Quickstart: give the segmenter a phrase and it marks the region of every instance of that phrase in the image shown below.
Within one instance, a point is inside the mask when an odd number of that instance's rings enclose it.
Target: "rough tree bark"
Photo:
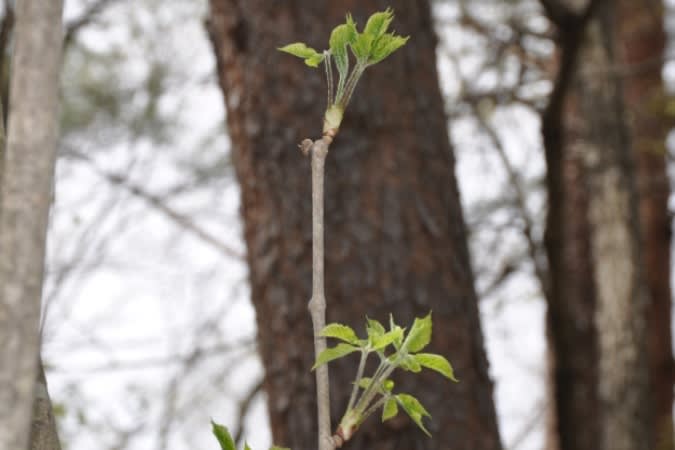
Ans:
[[[673,122],[665,114],[666,97],[661,74],[665,44],[663,3],[651,0],[623,0],[618,3],[618,13],[616,31],[618,44],[619,74],[623,77],[624,96],[630,111],[630,126],[634,156],[637,162],[637,168],[644,269],[649,297],[649,304],[647,313],[650,384],[652,388],[652,434],[656,443],[654,449],[665,450],[674,448],[672,407],[673,403],[673,368],[671,326],[670,256],[671,226],[668,210],[668,200],[670,188],[666,170],[666,135]]]
[[[591,340],[573,350],[586,354],[588,374],[597,370],[596,387],[589,386],[588,398],[577,403],[576,409],[585,407],[594,414],[588,423],[576,421],[563,422],[565,409],[558,405],[557,439],[560,449],[597,448],[609,450],[653,448],[650,418],[649,380],[646,353],[646,291],[643,277],[636,177],[629,130],[617,62],[616,48],[619,37],[614,32],[616,6],[613,2],[591,1],[584,23],[578,21],[565,29],[575,34],[576,41],[562,40],[563,55],[571,49],[576,52],[576,61],[570,60],[568,92],[560,95],[568,100],[568,114],[548,123],[544,120],[544,133],[550,182],[563,194],[550,197],[549,236],[564,236],[564,229],[572,223],[586,221],[591,250],[580,257],[588,258],[584,266],[592,272],[593,288],[581,298],[573,296],[575,287],[557,285],[558,300],[565,310],[590,299],[589,307],[567,318],[585,320],[580,312],[591,312],[585,319],[595,318],[597,341]],[[548,239],[553,278],[564,261],[564,254],[576,245],[574,241]],[[588,206],[569,217],[560,214],[573,200],[566,192],[583,191]],[[564,178],[564,155],[580,157],[579,178]],[[556,379],[557,400],[565,402],[561,380],[560,375]],[[558,282],[588,282],[587,276],[578,279],[558,277]],[[550,139],[553,130],[565,130],[555,141]],[[580,443],[573,442],[581,435],[589,438]],[[562,327],[550,321],[550,331]],[[571,322],[561,328],[573,328],[579,324]],[[590,356],[597,353],[597,367]],[[558,22],[562,36],[566,33]],[[595,311],[593,315],[593,297],[595,297]]]
[[[397,13],[394,27],[398,33],[413,36],[407,45],[389,60],[365,74],[326,161],[326,289],[328,321],[341,321],[360,328],[366,315],[386,321],[390,311],[403,323],[434,310],[434,339],[430,348],[449,357],[461,382],[453,385],[431,374],[397,379],[400,390],[416,394],[434,416],[428,425],[435,437],[429,440],[404,417],[383,425],[376,419],[365,424],[349,445],[354,449],[419,449],[492,450],[500,447],[489,378],[454,169],[435,64],[435,40],[428,1],[388,1]],[[330,31],[350,10],[362,26],[367,15],[388,5],[374,0],[337,2],[240,0],[212,0],[210,25],[221,85],[225,94],[234,163],[241,188],[252,297],[257,312],[260,350],[266,372],[266,386],[274,442],[300,450],[316,447],[315,391],[310,370],[313,360],[312,328],[307,308],[311,285],[310,174],[308,161],[296,150],[301,138],[320,136],[326,91],[320,74],[277,52],[278,46],[301,39],[318,48],[325,48]],[[357,363],[348,360],[331,365],[333,424],[346,404]]]
[[[52,186],[58,124],[58,80],[60,69],[62,33],[61,25],[62,1],[25,0],[17,4],[12,69],[8,137],[1,190],[2,206],[0,217],[0,362],[0,448],[25,449],[28,445],[37,374],[40,342],[39,335],[40,306],[44,264],[46,233]]]
[[[603,2],[596,17],[589,24],[584,45],[580,56],[584,64],[578,71],[581,113],[585,127],[582,139],[584,162],[588,186],[592,257],[597,298],[595,319],[598,332],[598,368],[600,411],[600,448],[608,450],[646,450],[654,448],[649,431],[649,374],[646,355],[646,292],[642,264],[636,176],[620,78],[613,68],[617,65],[615,37],[612,28],[615,10],[611,2]]]

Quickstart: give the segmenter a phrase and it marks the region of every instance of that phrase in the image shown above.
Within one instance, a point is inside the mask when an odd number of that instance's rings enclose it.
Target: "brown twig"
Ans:
[[[335,132],[331,130],[321,139],[316,141],[309,147],[306,140],[301,144],[303,151],[308,152],[311,158],[312,186],[312,227],[313,249],[312,277],[313,281],[312,297],[308,305],[312,320],[313,328],[315,355],[317,356],[326,349],[326,339],[320,336],[321,332],[325,326],[325,318],[326,304],[324,288],[324,170],[326,157]],[[316,369],[318,428],[318,450],[332,450],[336,447],[331,435],[329,383],[328,366],[324,364]]]

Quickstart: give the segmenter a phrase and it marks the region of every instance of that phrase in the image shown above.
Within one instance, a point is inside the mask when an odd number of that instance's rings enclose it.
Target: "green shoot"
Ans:
[[[345,442],[348,441],[364,420],[382,407],[382,422],[397,416],[400,406],[420,428],[424,433],[429,434],[423,423],[424,417],[430,417],[429,413],[415,397],[404,393],[393,394],[394,382],[389,378],[397,368],[416,373],[424,369],[434,370],[452,381],[457,382],[451,365],[445,357],[431,353],[420,353],[431,342],[432,328],[431,313],[423,318],[416,318],[409,332],[394,322],[393,317],[390,318],[390,327],[388,331],[379,321],[367,318],[366,332],[368,338],[360,339],[353,329],[345,325],[335,323],[327,325],[320,335],[342,341],[333,347],[328,348],[317,357],[315,368],[351,353],[360,352],[360,360],[350,399],[336,434]],[[364,376],[364,369],[368,355],[375,353],[381,362],[371,377]]]
[[[292,43],[278,49],[301,58],[309,67],[318,67],[321,62],[325,64],[328,89],[326,112],[324,118],[324,133],[334,137],[338,131],[346,108],[365,69],[383,60],[404,45],[410,37],[403,37],[387,31],[394,17],[393,11],[389,8],[384,11],[374,13],[368,20],[362,32],[358,32],[357,25],[351,15],[347,14],[345,22],[335,27],[330,34],[328,51],[319,52],[301,42]],[[334,62],[338,75],[337,86],[333,82],[333,75],[332,62]],[[348,48],[355,60],[350,72],[350,57]]]

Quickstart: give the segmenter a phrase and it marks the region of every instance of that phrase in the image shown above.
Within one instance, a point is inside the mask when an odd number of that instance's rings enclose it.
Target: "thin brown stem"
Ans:
[[[312,223],[313,251],[312,276],[313,280],[312,297],[308,306],[311,315],[313,326],[315,354],[317,356],[326,349],[326,339],[320,335],[325,325],[325,319],[326,303],[324,289],[324,172],[325,160],[332,140],[330,136],[325,136],[320,140],[315,141],[311,148],[312,194]],[[330,411],[329,380],[328,366],[324,364],[316,369],[318,429],[318,450],[333,450],[336,446],[331,436]]]

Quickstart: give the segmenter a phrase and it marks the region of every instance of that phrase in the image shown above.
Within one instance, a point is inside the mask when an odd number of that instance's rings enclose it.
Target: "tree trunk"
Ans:
[[[637,162],[637,169],[644,268],[649,296],[649,304],[647,314],[649,368],[652,391],[652,432],[658,450],[673,449],[673,376],[671,324],[670,256],[671,226],[668,212],[669,182],[666,171],[666,135],[673,122],[665,114],[666,99],[661,73],[665,44],[665,33],[663,27],[663,3],[651,0],[623,0],[619,2],[617,28],[621,73],[624,77],[624,96],[631,112],[630,121],[634,157]]]
[[[618,60],[615,54],[616,43],[613,28],[615,10],[613,2],[602,2],[595,17],[589,22],[580,55],[580,63],[577,75],[577,89],[580,99],[580,124],[582,129],[578,146],[583,155],[588,193],[591,255],[596,291],[596,307],[595,320],[598,333],[598,387],[600,428],[598,448],[609,450],[645,450],[653,448],[650,432],[649,412],[650,408],[649,377],[646,354],[646,292],[642,270],[641,247],[635,172],[621,83],[615,69]]]
[[[551,289],[547,298],[547,336],[549,347],[549,397],[552,405],[549,411],[547,437],[547,450],[597,450],[599,443],[598,435],[599,429],[597,395],[597,361],[596,330],[594,321],[595,303],[595,289],[590,251],[588,211],[588,193],[584,181],[585,177],[581,151],[574,145],[581,132],[579,121],[570,120],[578,116],[580,108],[580,96],[574,92],[580,50],[583,43],[588,19],[588,15],[579,15],[557,24],[559,36],[558,44],[559,52],[558,71],[548,105],[542,117],[542,132],[547,168],[548,213],[546,226],[545,243],[548,258]]]
[[[23,0],[17,4],[15,43],[12,67],[9,128],[2,183],[2,210],[0,214],[0,362],[0,449],[27,449],[30,429],[40,344],[39,333],[40,306],[44,264],[46,234],[52,187],[58,124],[58,81],[60,69],[62,32],[61,27],[62,1]]]
[[[492,450],[500,446],[467,244],[442,101],[437,79],[434,53],[436,42],[427,1],[391,1],[397,15],[393,26],[399,34],[412,36],[408,44],[386,62],[366,71],[326,161],[325,204],[326,256],[326,288],[328,322],[341,321],[362,329],[366,315],[385,321],[391,311],[402,324],[433,310],[435,329],[431,350],[449,357],[461,382],[454,385],[430,373],[397,378],[397,389],[416,395],[434,416],[429,425],[434,438],[429,440],[402,416],[383,425],[376,418],[364,424],[349,445],[354,449],[414,449]],[[330,31],[350,10],[361,27],[369,14],[386,6],[373,0],[336,2],[239,0],[212,0],[210,28],[215,48],[221,85],[225,94],[234,163],[241,188],[252,297],[257,313],[260,350],[266,372],[266,386],[274,442],[300,450],[316,448],[315,390],[310,369],[314,360],[312,327],[307,309],[311,284],[311,207],[309,162],[296,149],[302,138],[320,136],[326,95],[321,73],[275,50],[282,45],[301,40],[316,48],[325,48]],[[333,426],[346,405],[357,362],[349,360],[330,364]]]
[[[586,15],[560,28],[561,70],[543,125],[549,175],[550,205],[546,236],[554,288],[549,313],[549,334],[552,338],[556,409],[553,447],[562,450],[594,449],[648,449],[658,441],[661,448],[672,448],[672,356],[670,331],[669,228],[666,205],[668,192],[663,153],[665,126],[657,111],[664,106],[660,71],[663,40],[661,6],[647,1],[616,3],[598,0]],[[586,378],[579,372],[567,380],[561,370],[569,361],[585,361]],[[594,317],[596,322],[586,331],[576,329]],[[635,177],[639,176],[641,192],[646,198],[638,199]],[[630,106],[632,123],[628,124],[624,98]],[[653,149],[656,142],[659,152],[644,152],[645,145]],[[574,345],[562,346],[568,353],[559,350],[566,340]],[[645,325],[649,323],[649,348]],[[639,218],[646,232],[641,236]],[[587,396],[573,396],[587,390]],[[639,162],[637,174],[633,157]],[[571,235],[566,230],[579,230]]]
[[[549,383],[553,407],[551,411],[548,450],[598,450],[597,364],[596,331],[593,318],[595,310],[595,290],[590,255],[588,212],[588,195],[584,183],[583,167],[579,155],[570,147],[563,149],[565,154],[561,169],[563,178],[564,200],[551,208],[557,208],[564,219],[559,224],[563,241],[553,244],[560,247],[560,262],[555,267],[555,289],[549,300],[547,330],[550,358],[550,378]],[[572,130],[566,124],[566,134]]]

